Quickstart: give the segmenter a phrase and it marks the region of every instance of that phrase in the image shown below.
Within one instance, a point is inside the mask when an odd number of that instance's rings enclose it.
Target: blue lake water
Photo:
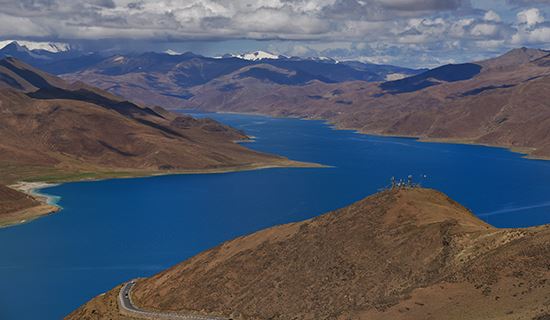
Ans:
[[[422,185],[440,189],[478,214],[481,218],[498,227],[520,227],[550,223],[550,161],[527,160],[504,149],[465,145],[422,143],[413,139],[378,137],[357,134],[351,131],[336,131],[321,122],[239,115],[211,114],[214,118],[244,130],[258,139],[247,146],[255,149],[283,155],[292,159],[327,164],[334,168],[296,169],[273,169],[223,174],[187,175],[72,183],[50,188],[44,191],[61,197],[59,204],[64,208],[62,212],[30,223],[0,230],[0,319],[59,319],[92,297],[134,277],[151,275],[223,241],[273,225],[312,217],[329,210],[344,206],[373,193],[388,184],[391,176],[401,177],[426,175]]]

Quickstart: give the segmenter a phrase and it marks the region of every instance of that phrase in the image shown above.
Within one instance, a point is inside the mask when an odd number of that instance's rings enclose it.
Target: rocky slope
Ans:
[[[0,183],[6,184],[21,180],[45,180],[52,181],[154,174],[158,173],[238,170],[269,166],[301,165],[284,158],[255,152],[234,142],[247,138],[245,134],[210,119],[197,119],[184,115],[169,112],[159,107],[143,107],[82,83],[70,83],[31,67],[13,58],[0,59]]]
[[[443,194],[433,190],[417,188],[385,191],[343,208],[306,221],[274,227],[224,243],[150,278],[138,281],[133,293],[134,303],[143,308],[154,310],[196,311],[208,314],[219,314],[238,319],[546,319],[550,314],[550,226],[522,229],[496,229],[482,222],[466,209]],[[118,290],[99,296],[69,315],[66,319],[126,319],[118,314],[116,299]]]
[[[297,87],[268,79],[260,80],[247,76],[248,70],[241,69],[190,90],[192,97],[186,101],[186,107],[214,111],[250,112],[281,116],[290,116],[328,120],[343,128],[357,129],[372,134],[413,136],[431,140],[445,140],[502,146],[517,149],[535,157],[550,158],[550,51],[522,48],[513,50],[502,56],[484,61],[455,65],[442,66],[408,78],[381,83],[371,83],[356,81],[332,84],[314,80]],[[275,72],[272,66],[260,65],[264,72]]]

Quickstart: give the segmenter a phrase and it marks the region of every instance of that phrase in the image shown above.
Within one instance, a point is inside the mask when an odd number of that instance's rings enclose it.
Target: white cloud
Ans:
[[[542,27],[540,28],[519,30],[516,34],[513,35],[511,42],[516,45],[531,45],[535,44],[548,46],[550,42],[550,27]]]
[[[131,39],[146,42],[154,41],[153,47],[162,42],[182,43],[192,40],[211,41],[226,40],[230,41],[269,40],[269,42],[256,42],[258,46],[269,51],[298,55],[322,55],[338,57],[370,57],[378,61],[396,62],[395,57],[404,56],[414,62],[438,63],[448,61],[451,57],[481,55],[487,50],[500,51],[516,45],[538,45],[548,43],[548,25],[543,16],[550,11],[546,5],[550,0],[514,0],[502,1],[502,7],[479,6],[479,0],[224,0],[0,0],[0,39],[27,38],[50,40],[103,40],[96,42],[112,43],[122,39]],[[267,48],[271,42],[288,42],[283,46],[272,49]],[[227,48],[220,41],[216,53],[224,53]],[[490,0],[489,4],[501,1]]]
[[[483,19],[486,21],[496,22],[500,22],[501,21],[501,17],[494,11],[492,10],[488,10],[490,11],[485,12]]]
[[[361,56],[356,58],[355,60],[368,63],[381,64],[386,64],[390,63],[392,59],[389,56],[385,55],[381,55],[379,56]]]
[[[497,49],[501,47],[505,44],[505,41],[503,40],[480,40],[475,42],[477,46],[477,47],[485,49]]]
[[[532,26],[541,23],[545,21],[544,17],[541,12],[538,8],[529,8],[531,9],[524,10],[517,13],[517,21],[521,24],[527,24],[528,26]]]
[[[47,36],[51,33],[47,29],[38,25],[32,21],[32,19],[25,17],[15,17],[1,13],[0,14],[0,36],[5,38],[10,37],[34,37]]]
[[[303,56],[301,57],[307,56],[313,53],[314,53],[314,51],[306,46],[302,45],[293,45],[291,49],[286,52],[288,55],[293,56]]]
[[[499,29],[497,25],[493,24],[483,23],[482,23],[475,25],[471,30],[471,34],[474,36],[478,37],[483,36],[493,36],[497,34]]]

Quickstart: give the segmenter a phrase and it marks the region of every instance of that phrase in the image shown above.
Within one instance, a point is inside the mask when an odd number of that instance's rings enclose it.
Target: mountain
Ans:
[[[353,129],[372,134],[408,136],[418,137],[426,140],[449,141],[495,145],[507,147],[540,158],[550,158],[550,51],[520,48],[496,58],[469,63],[447,65],[425,71],[413,76],[393,81],[370,83],[363,81],[327,82],[313,80],[294,87],[277,81],[257,81],[250,77],[240,77],[238,72],[218,78],[203,85],[189,89],[190,98],[185,101],[184,108],[214,111],[246,112],[327,120],[342,128]]]
[[[0,59],[0,150],[0,185],[22,180],[76,180],[90,178],[143,175],[167,173],[237,170],[273,166],[301,165],[286,159],[253,151],[233,142],[248,138],[241,132],[210,119],[195,119],[186,115],[170,112],[158,107],[143,107],[82,83],[69,83],[59,78],[36,69],[14,58]]]
[[[472,78],[481,72],[482,67],[479,65],[471,63],[465,63],[463,64],[451,64],[438,67],[434,69],[428,70],[417,75],[392,81],[388,81],[381,84],[380,87],[386,91],[392,93],[400,93],[416,91],[435,85],[442,81],[445,82],[453,82],[467,80]]]
[[[263,51],[259,51],[238,55],[225,55],[219,58],[211,58],[198,55],[189,52],[181,54],[171,50],[161,53],[152,52],[108,55],[101,53],[82,52],[76,49],[65,51],[53,52],[42,50],[32,50],[18,42],[11,42],[0,50],[0,57],[14,57],[44,71],[58,75],[70,81],[81,81],[123,97],[130,98],[136,102],[149,105],[160,104],[167,107],[178,108],[185,104],[192,95],[189,90],[243,69],[239,74],[245,74],[245,67],[247,72],[246,77],[288,85],[302,85],[310,81],[320,81],[326,83],[335,83],[358,80],[365,81],[382,81],[386,79],[396,79],[424,71],[385,65],[368,64],[355,61],[340,62],[326,57],[312,57],[308,58],[277,56]],[[265,64],[279,69],[275,74],[265,71]],[[295,73],[294,79],[287,81],[284,74]],[[251,66],[258,66],[258,69],[250,69]],[[29,46],[34,49],[39,46]]]
[[[356,69],[360,70],[369,71],[373,72],[381,76],[384,75],[384,78],[380,81],[389,81],[404,78],[421,73],[429,69],[413,69],[390,65],[380,64],[368,63],[357,61],[350,60],[348,61],[343,61],[337,62],[351,66]]]
[[[224,316],[236,319],[473,319],[547,319],[550,315],[550,226],[521,229],[496,229],[481,221],[465,208],[438,191],[419,188],[384,191],[346,207],[310,220],[273,227],[219,245],[152,277],[138,280],[131,294],[134,305],[146,310],[186,312]],[[119,314],[117,299],[119,287],[95,298],[69,315],[66,319],[130,319]]]
[[[326,83],[334,83],[357,80],[372,81],[384,80],[388,74],[395,73],[389,67],[379,68],[375,65],[362,64],[356,68],[357,64],[338,63],[334,60],[291,57],[287,58],[279,55],[276,59],[269,55],[257,52],[257,54],[245,55],[238,57],[227,55],[221,58],[210,58],[188,53],[178,55],[159,53],[146,53],[111,56],[77,71],[61,75],[66,79],[73,81],[79,80],[125,97],[130,97],[143,104],[161,103],[165,106],[177,108],[185,104],[192,96],[191,89],[204,85],[210,82],[237,72],[245,77],[263,81],[272,81],[276,83],[290,85],[302,85],[310,81],[320,81]],[[416,74],[417,71],[398,67],[401,73]],[[295,74],[294,79],[290,81],[285,80],[285,74]],[[274,66],[278,71],[264,71]]]
[[[5,40],[0,42],[0,50],[7,46],[11,44],[16,44],[19,46],[24,47],[29,50],[33,51],[37,50],[50,52],[53,53],[65,52],[71,50],[70,45],[66,43],[52,42],[36,42],[32,41],[12,40]]]
[[[101,53],[87,53],[71,48],[66,44],[58,43],[30,43],[18,41],[12,41],[10,42],[5,42],[0,45],[0,59],[10,57],[15,58],[42,70],[53,74],[57,74],[73,72],[92,65],[105,58]]]
[[[515,66],[528,63],[548,56],[550,53],[550,51],[535,49],[531,48],[521,47],[510,51],[501,56],[483,61],[479,61],[478,64],[482,65],[485,70],[495,70],[493,69],[502,70],[511,69],[515,68]]]
[[[246,60],[256,61],[260,60],[269,59],[276,59],[285,58],[284,56],[276,55],[263,51],[256,51],[254,52],[241,54],[239,55],[231,55],[234,57]]]
[[[548,55],[550,52],[535,49],[523,48],[514,49],[499,57],[475,63],[451,64],[446,65],[429,70],[410,77],[393,81],[388,81],[381,84],[380,87],[385,90],[392,93],[400,93],[416,91],[444,82],[454,82],[472,79],[482,71],[496,73],[500,71],[513,70],[520,66],[531,62]]]

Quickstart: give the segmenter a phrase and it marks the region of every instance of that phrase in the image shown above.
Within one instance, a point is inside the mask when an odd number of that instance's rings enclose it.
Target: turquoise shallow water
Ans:
[[[273,225],[300,220],[352,203],[388,184],[391,176],[402,177],[412,174],[426,186],[440,189],[471,209],[483,219],[498,227],[521,227],[550,223],[550,161],[527,160],[504,149],[465,145],[422,143],[413,139],[366,136],[349,131],[336,131],[321,122],[239,115],[211,114],[214,118],[244,130],[250,135],[257,137],[256,142],[247,145],[258,150],[284,155],[292,159],[322,163],[335,167],[318,169],[276,169],[220,174],[166,176],[146,178],[70,183],[46,189],[45,193],[61,197],[59,203],[64,209],[61,213],[43,218],[27,224],[0,230],[0,319],[59,319],[92,297],[134,277],[151,275],[223,241]]]

